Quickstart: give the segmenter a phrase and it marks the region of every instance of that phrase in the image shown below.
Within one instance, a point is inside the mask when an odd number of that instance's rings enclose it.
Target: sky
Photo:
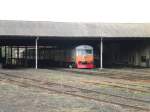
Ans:
[[[150,0],[0,0],[0,20],[15,20],[36,21],[47,21],[66,22],[112,22],[129,23],[150,22]]]

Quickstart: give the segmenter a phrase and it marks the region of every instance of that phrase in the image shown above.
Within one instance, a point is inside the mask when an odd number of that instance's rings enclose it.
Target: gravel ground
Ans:
[[[89,100],[81,98],[71,96],[63,94],[57,94],[53,92],[48,92],[35,88],[25,88],[9,83],[5,80],[0,82],[0,112],[145,112],[143,111],[139,111],[131,108],[123,107],[117,105]],[[96,76],[70,73],[57,71],[55,70],[41,69],[37,70],[31,69],[21,69],[19,70],[1,70],[0,72],[5,72],[10,73],[13,75],[17,75],[25,77],[43,80],[43,82],[48,81],[60,83],[70,85],[72,85],[76,87],[80,87],[97,91],[125,97],[139,99],[139,100],[150,101],[150,93],[145,93],[137,91],[130,91],[129,89],[125,88],[118,88],[111,86],[107,85],[106,81],[111,81],[113,85],[114,84],[119,83],[128,84],[128,86],[127,87],[141,89],[150,91],[150,90],[145,87],[150,87],[150,83],[148,82],[138,81],[131,81],[120,79],[113,79],[109,77],[103,77],[103,75]],[[100,95],[100,98],[114,101],[118,100],[113,98],[108,98],[108,97],[104,95]],[[128,76],[130,72],[132,74],[131,70],[127,71],[126,69],[127,75],[125,76]],[[106,85],[99,84],[95,84],[95,82],[97,83],[97,82],[101,83],[106,84]],[[117,85],[125,87],[127,86],[125,85],[117,84]],[[145,71],[141,70],[140,72],[144,73]],[[147,74],[148,72],[150,70],[146,70]],[[121,74],[117,74],[120,76],[121,78]],[[135,71],[133,72],[137,71],[139,70],[133,70]],[[93,72],[97,72],[99,71],[95,71]],[[115,72],[118,73],[118,71]],[[113,72],[115,71],[114,69]]]
[[[50,93],[44,93],[43,91],[35,89],[36,88],[24,88],[17,86],[9,84],[3,83],[1,83],[0,88],[0,112],[126,112],[124,109],[119,106],[115,105],[108,104],[104,103],[100,103],[95,101],[91,101],[80,98],[73,97],[62,94]]]

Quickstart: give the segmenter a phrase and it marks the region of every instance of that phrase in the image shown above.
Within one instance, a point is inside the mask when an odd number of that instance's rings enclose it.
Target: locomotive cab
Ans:
[[[81,45],[77,47],[76,47],[75,51],[76,49],[76,61],[75,59],[76,67],[79,68],[94,68],[93,61],[94,63],[93,51],[93,47],[92,47],[88,45]]]

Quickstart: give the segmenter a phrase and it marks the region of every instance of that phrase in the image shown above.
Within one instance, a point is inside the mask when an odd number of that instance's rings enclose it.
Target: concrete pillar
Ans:
[[[38,43],[39,37],[36,37],[35,42],[35,69],[39,68],[38,67]]]
[[[100,47],[100,69],[103,69],[103,38],[101,36]]]

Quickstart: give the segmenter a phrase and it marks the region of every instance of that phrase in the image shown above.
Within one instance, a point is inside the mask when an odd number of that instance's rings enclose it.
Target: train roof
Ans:
[[[69,38],[78,37],[94,37],[105,37],[103,38],[112,37],[150,37],[150,23],[85,23],[75,22],[77,23],[69,22],[59,22],[41,21],[23,21],[5,20],[0,20],[0,36],[38,36],[45,37],[43,36],[50,37],[71,37]]]

